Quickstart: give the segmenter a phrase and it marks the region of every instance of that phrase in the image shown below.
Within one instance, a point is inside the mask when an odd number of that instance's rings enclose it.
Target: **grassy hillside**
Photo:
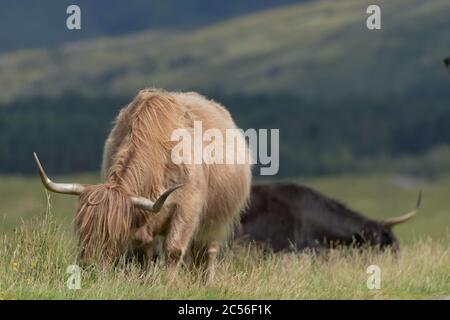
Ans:
[[[244,1],[236,0],[216,1],[212,2],[208,0],[133,0],[123,1],[99,0],[95,1],[85,0],[42,0],[38,2],[33,0],[24,0],[18,1],[0,0],[1,9],[0,14],[0,51],[11,51],[15,49],[34,47],[44,48],[76,40],[95,38],[99,36],[117,36],[146,29],[169,28],[182,28],[199,26],[248,13],[289,3],[297,2],[300,0],[248,0]],[[66,27],[66,8],[73,3],[81,8],[82,31],[69,31]]]
[[[332,251],[324,256],[313,256],[309,254],[274,254],[263,258],[259,252],[239,247],[227,252],[219,263],[215,280],[207,285],[201,282],[196,271],[190,272],[183,270],[175,283],[169,286],[166,281],[164,268],[160,265],[144,274],[134,264],[126,268],[104,266],[83,270],[80,290],[69,290],[66,286],[67,279],[66,268],[76,262],[76,246],[70,225],[76,200],[68,196],[52,195],[47,208],[47,199],[38,178],[0,177],[0,212],[5,217],[0,227],[4,233],[0,239],[0,299],[206,299],[435,299],[450,296],[450,288],[448,280],[450,259],[449,243],[450,235],[448,228],[450,224],[448,189],[450,185],[450,177],[443,177],[437,181],[420,182],[397,178],[371,175],[333,177],[301,181],[309,184],[328,194],[343,200],[372,217],[382,218],[394,215],[410,208],[414,204],[418,188],[424,189],[423,207],[415,219],[397,228],[396,232],[401,242],[401,254],[396,256],[388,252],[381,254],[369,251]],[[367,290],[366,283],[368,276],[365,269],[374,263],[382,269],[381,290]],[[74,180],[93,183],[99,179],[93,176],[61,177],[65,181]]]
[[[410,0],[384,1],[341,0],[337,1],[317,1],[280,8],[236,18],[225,22],[188,31],[150,31],[124,37],[79,42],[48,50],[25,50],[0,56],[0,101],[31,95],[56,95],[66,91],[76,91],[95,96],[109,94],[134,94],[140,87],[154,86],[176,89],[198,89],[205,91],[260,93],[291,92],[313,99],[326,98],[331,101],[350,96],[406,100],[418,97],[448,96],[449,80],[442,64],[442,58],[450,53],[449,35],[450,25],[450,4],[447,0],[421,1]],[[382,31],[368,31],[365,25],[366,7],[374,2],[382,7]]]

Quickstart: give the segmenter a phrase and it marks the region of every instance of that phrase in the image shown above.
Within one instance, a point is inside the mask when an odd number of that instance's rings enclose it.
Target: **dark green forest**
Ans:
[[[428,99],[421,101],[416,99],[409,103],[394,100],[372,101],[354,99],[334,105],[328,101],[311,103],[299,97],[288,94],[268,95],[224,95],[212,93],[208,96],[221,102],[230,110],[241,128],[280,128],[280,176],[302,176],[373,170],[385,170],[394,169],[411,173],[432,175],[450,168],[450,154],[446,145],[450,144],[450,110],[447,99],[436,99],[431,105]],[[38,152],[49,172],[56,174],[99,170],[101,160],[103,144],[116,114],[133,97],[105,97],[94,99],[75,94],[66,94],[58,98],[35,98],[31,100],[22,100],[0,106],[0,173],[34,173],[35,169],[32,159],[32,151]]]

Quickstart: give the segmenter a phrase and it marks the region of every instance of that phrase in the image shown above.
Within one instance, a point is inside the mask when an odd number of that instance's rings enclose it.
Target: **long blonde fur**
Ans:
[[[131,103],[121,111],[105,144],[102,172],[105,180],[104,184],[89,187],[81,196],[76,218],[82,257],[89,257],[99,252],[111,256],[116,256],[131,246],[149,248],[153,245],[153,238],[163,233],[166,237],[164,248],[169,259],[180,260],[191,243],[202,246],[224,241],[234,221],[247,201],[251,182],[250,164],[230,165],[210,165],[174,164],[171,159],[171,151],[175,143],[169,139],[173,131],[180,128],[191,129],[195,120],[202,121],[204,129],[215,128],[223,131],[228,128],[236,128],[229,114],[222,106],[195,93],[171,93],[160,90],[148,89],[141,91]],[[131,195],[142,196],[154,200],[167,188],[177,183],[184,183],[183,187],[172,194],[161,212],[156,216],[134,208],[129,200]]]

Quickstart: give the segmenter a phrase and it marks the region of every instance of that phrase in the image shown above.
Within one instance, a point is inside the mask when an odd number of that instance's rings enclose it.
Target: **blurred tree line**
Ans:
[[[330,101],[308,101],[289,94],[267,95],[226,95],[211,92],[209,96],[222,103],[230,110],[239,126],[243,128],[280,128],[280,176],[301,176],[372,170],[386,170],[390,168],[411,173],[433,175],[445,170],[450,171],[450,116],[448,99],[437,99],[431,104],[430,99],[416,100],[409,103],[384,99],[368,101],[355,98],[337,103]],[[102,97],[94,99],[75,94],[67,94],[56,98],[35,98],[0,106],[0,173],[35,173],[32,151],[38,152],[47,170],[53,174],[57,174],[99,170],[104,141],[118,112],[132,98],[128,97]]]

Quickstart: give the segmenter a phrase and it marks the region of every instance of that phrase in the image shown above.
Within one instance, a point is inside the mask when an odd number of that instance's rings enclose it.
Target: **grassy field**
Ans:
[[[195,272],[182,271],[176,283],[167,286],[164,275],[164,269],[160,266],[144,274],[134,265],[115,269],[105,266],[83,271],[80,290],[69,290],[66,285],[67,278],[66,268],[75,262],[75,244],[71,224],[76,199],[52,194],[49,200],[37,179],[8,176],[0,176],[0,211],[3,217],[1,228],[3,232],[0,241],[0,299],[93,299],[115,298],[120,299],[231,299],[235,298],[315,299],[433,299],[450,295],[450,242],[449,229],[450,223],[448,191],[450,187],[450,176],[431,181],[418,181],[404,178],[379,175],[341,176],[299,180],[343,201],[371,217],[383,218],[401,213],[413,207],[419,188],[424,192],[422,209],[414,220],[399,227],[396,231],[401,243],[401,253],[397,257],[389,253],[359,252],[351,250],[335,251],[319,256],[307,254],[274,254],[264,258],[257,250],[250,248],[235,248],[226,252],[219,265],[216,279],[207,285],[203,284]],[[372,264],[380,266],[382,274],[381,290],[369,290],[365,284],[369,276],[365,269]],[[99,179],[93,175],[63,177],[57,180],[74,180],[86,182],[95,182]]]

